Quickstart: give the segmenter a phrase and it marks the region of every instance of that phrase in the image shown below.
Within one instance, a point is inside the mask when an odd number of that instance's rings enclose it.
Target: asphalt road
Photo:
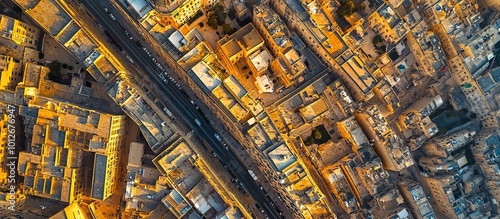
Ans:
[[[134,60],[138,67],[148,73],[148,77],[157,83],[157,87],[161,88],[164,95],[171,102],[167,106],[173,106],[180,112],[185,112],[181,115],[187,120],[185,122],[190,125],[200,138],[210,145],[217,155],[223,160],[236,165],[231,165],[232,170],[235,175],[254,199],[258,203],[270,218],[280,218],[278,212],[267,199],[265,195],[259,188],[257,184],[253,179],[244,165],[231,150],[226,150],[222,144],[215,137],[215,131],[201,112],[199,112],[196,108],[177,86],[170,80],[166,83],[160,78],[161,70],[142,48],[138,47],[125,33],[123,29],[118,25],[104,9],[99,0],[82,1],[88,10],[96,19],[110,34],[129,56]],[[112,14],[118,19],[122,19],[121,14]],[[164,69],[169,72],[169,67]],[[136,77],[144,77],[141,74]],[[130,32],[136,30],[127,30]]]

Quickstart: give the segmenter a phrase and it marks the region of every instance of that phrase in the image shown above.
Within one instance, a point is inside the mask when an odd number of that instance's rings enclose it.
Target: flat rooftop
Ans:
[[[334,164],[347,155],[352,152],[352,151],[350,143],[346,139],[336,140],[335,142],[330,140],[318,146],[316,155],[320,155],[316,158],[320,158],[322,163],[326,165]]]
[[[38,22],[40,26],[47,30],[51,36],[56,36],[61,30],[70,23],[72,19],[70,17],[58,4],[55,0],[41,0],[32,8],[28,8],[25,12],[29,14],[34,20]],[[23,1],[24,5],[30,6],[32,5],[31,1]]]
[[[244,27],[239,30],[239,31],[246,32],[248,32],[241,38],[244,46],[247,50],[253,48],[262,43],[264,43],[264,41],[260,34],[259,33],[254,27],[252,23],[249,23]],[[238,34],[241,34],[237,32],[234,34],[232,34],[236,37],[239,37]],[[246,30],[249,29],[250,29],[250,31]]]
[[[328,110],[328,107],[323,99],[318,99],[318,100],[300,109],[299,109],[302,115],[307,122],[311,122],[312,121],[317,117],[319,116]]]
[[[162,172],[168,174],[175,169],[180,166],[183,162],[195,154],[185,141],[180,141],[169,147],[170,149],[166,150],[161,153],[153,160],[157,165],[157,166],[162,168]]]
[[[129,147],[130,147],[129,153],[128,162],[127,166],[131,166],[138,167],[142,165],[142,159],[144,154],[145,144],[140,142],[132,142]]]
[[[273,39],[276,44],[283,50],[289,47],[293,46],[290,39],[292,38],[287,26],[276,12],[269,7],[263,4],[254,7],[254,14],[259,21],[265,27],[267,32]]]
[[[209,63],[210,61],[208,60],[212,60],[215,55],[205,42],[200,42],[202,43],[199,43],[187,52],[181,57],[179,59],[177,62],[181,65],[183,69],[187,71],[200,62],[205,61],[203,62]]]
[[[81,29],[72,19],[69,24],[55,37],[57,40],[63,44],[64,44],[73,38],[73,37],[77,32],[81,30]]]
[[[80,29],[76,33],[69,41],[64,43],[65,47],[69,50],[81,60],[83,60],[92,53],[93,50],[97,48],[97,47],[90,39],[87,34]]]
[[[266,133],[268,137],[271,141],[273,141],[277,139],[279,135],[278,129],[277,129],[269,116],[266,116],[266,117],[259,121],[262,127]]]
[[[272,162],[273,166],[275,167],[278,172],[280,172],[284,170],[296,161],[296,157],[292,154],[290,150],[285,143],[281,143],[281,144],[270,150],[267,154],[267,155]]]
[[[107,57],[103,56],[100,57],[93,62],[95,67],[99,72],[101,74],[106,78],[109,79],[115,76],[118,71],[116,67],[109,61]]]
[[[243,118],[248,114],[248,110],[237,101],[236,99],[226,88],[222,86],[217,86],[212,92],[214,96],[218,98],[223,105],[228,109],[237,120],[241,120]]]
[[[247,91],[242,85],[233,75],[230,76],[224,80],[224,82],[227,87],[236,97],[241,98],[248,93]]]
[[[272,59],[272,56],[267,50],[263,49],[265,50],[255,52],[248,57],[250,61],[257,71],[260,72],[268,68],[269,65]]]
[[[396,12],[391,6],[386,4],[386,5],[381,6],[377,11],[377,12],[381,17],[385,18],[386,22],[388,23],[390,28],[394,28],[398,24],[400,20],[399,16]]]
[[[95,154],[94,167],[93,171],[92,192],[92,198],[94,198],[102,200],[104,195],[104,191],[105,181],[107,173],[107,164],[108,160],[107,156],[99,154]]]
[[[233,39],[230,39],[225,43],[222,45],[221,46],[222,51],[227,57],[231,57],[238,53],[242,51],[242,50],[236,39],[232,38]]]
[[[301,57],[296,50],[292,48],[285,53],[284,56],[292,68],[292,69],[295,73],[302,72],[307,68],[304,61],[303,61]]]
[[[226,48],[230,51],[237,49],[242,49],[237,42],[240,42],[244,48],[248,50],[255,47],[265,41],[263,39],[252,23],[249,23],[231,35],[230,36],[226,36],[221,39],[217,42],[224,50],[225,46],[226,45],[230,47]],[[226,55],[231,56],[230,54],[235,54],[233,53],[226,53]],[[231,43],[230,45],[227,43]]]
[[[100,137],[107,138],[109,137],[111,125],[112,116],[108,114],[102,114],[68,105],[64,104],[60,104],[61,109],[60,111],[67,114],[59,117],[59,126],[63,127],[67,127],[73,129],[83,132],[92,133]]]
[[[196,184],[196,186],[186,194],[186,198],[188,198],[193,203],[195,208],[204,215],[209,217],[213,216],[217,213],[224,211],[228,207],[224,201],[207,179],[203,179]]]
[[[209,91],[214,91],[214,89],[218,87],[221,83],[220,79],[217,76],[213,70],[203,61],[202,61],[192,67],[190,71],[194,73],[198,78],[206,87]]]
[[[258,149],[262,151],[272,144],[268,139],[268,137],[265,132],[261,125],[258,123],[256,123],[256,124],[249,129],[248,129],[247,133],[250,137],[255,145],[256,145]]]
[[[162,202],[169,210],[172,214],[178,218],[180,218],[188,212],[192,207],[187,201],[182,194],[181,194],[175,189],[173,189],[162,201]]]
[[[128,114],[139,126],[146,140],[150,146],[154,151],[158,149],[163,143],[172,137],[176,133],[168,125],[164,126],[160,125],[165,121],[161,117],[152,110],[147,108],[149,107],[147,102],[138,95],[135,95],[128,98],[122,105],[122,109],[129,112]]]
[[[152,10],[151,6],[144,0],[127,0],[128,3],[135,12],[142,18]]]
[[[347,61],[341,66],[347,73],[351,79],[355,82],[360,89],[365,93],[369,92],[377,83],[376,81],[370,73],[365,69],[363,65],[365,65],[358,59],[352,58]]]
[[[24,77],[23,81],[25,86],[28,87],[38,87],[39,85],[41,75],[47,75],[50,71],[50,69],[44,66],[39,65],[32,63],[26,63],[24,71]]]

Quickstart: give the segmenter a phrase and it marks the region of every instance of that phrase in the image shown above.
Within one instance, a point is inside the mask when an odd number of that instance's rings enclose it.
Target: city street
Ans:
[[[111,7],[107,1],[103,7],[99,1],[85,1],[83,3],[89,11],[106,30],[116,39],[117,43],[121,45],[123,49],[137,64],[143,70],[149,74],[145,76],[151,79],[150,81],[156,81],[159,88],[162,89],[163,95],[168,101],[168,105],[175,109],[174,111],[183,112],[177,115],[184,119],[199,136],[203,140],[212,147],[215,152],[221,159],[234,162],[235,164],[233,171],[238,179],[242,182],[248,191],[252,191],[251,194],[254,198],[263,208],[270,217],[275,218],[279,218],[279,214],[266,198],[250,175],[245,167],[232,151],[223,149],[225,148],[214,136],[215,132],[208,122],[204,115],[200,113],[185,95],[181,91],[178,86],[171,82],[163,83],[159,76],[161,72],[155,63],[148,56],[144,50],[135,44],[124,34],[124,30],[114,21],[110,17],[103,9],[107,6]],[[113,14],[118,20],[122,19],[120,14]],[[134,30],[128,29],[128,32],[137,32]],[[168,66],[170,67],[179,68],[179,66]]]

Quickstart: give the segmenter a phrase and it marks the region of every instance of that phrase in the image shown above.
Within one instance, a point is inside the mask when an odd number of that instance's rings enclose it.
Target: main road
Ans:
[[[235,175],[254,199],[262,208],[266,213],[269,218],[280,218],[279,213],[266,197],[243,164],[231,150],[226,150],[222,144],[215,136],[216,132],[213,127],[209,124],[204,115],[199,111],[196,108],[184,94],[179,86],[174,84],[172,81],[165,82],[160,76],[163,72],[159,67],[147,54],[142,48],[138,46],[128,37],[124,31],[105,10],[99,0],[81,1],[94,17],[109,33],[123,49],[147,75],[151,81],[155,82],[165,96],[170,101],[167,105],[175,108],[179,112],[185,112],[181,115],[198,135],[203,140],[212,147],[213,151],[223,160],[235,164],[229,166]],[[114,14],[115,17],[119,19],[122,15]],[[164,68],[167,72],[170,68]],[[139,78],[144,76],[136,75]]]

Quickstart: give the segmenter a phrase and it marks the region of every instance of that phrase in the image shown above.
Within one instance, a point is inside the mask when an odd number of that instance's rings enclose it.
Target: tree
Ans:
[[[207,24],[208,25],[214,29],[217,29],[218,25],[216,16],[214,15],[216,14],[210,14]]]
[[[366,7],[365,3],[364,2],[360,2],[362,3],[359,3],[357,9],[360,11],[364,11]]]
[[[383,40],[381,36],[380,35],[376,35],[372,40],[372,42],[375,46],[380,43],[384,41]]]
[[[317,141],[318,140],[322,139],[322,134],[320,130],[316,128],[314,131],[314,137]]]
[[[352,1],[350,0],[346,0],[342,3],[341,3],[339,7],[337,12],[339,16],[348,17],[355,13],[356,11],[356,7]]]
[[[228,35],[232,34],[233,33],[232,29],[233,30],[229,24],[225,23],[224,25],[223,23],[223,27],[222,25],[224,33]]]
[[[222,3],[218,3],[215,7],[215,13],[217,20],[218,25],[223,25],[225,23],[226,13],[224,13],[224,5],[223,7]]]

